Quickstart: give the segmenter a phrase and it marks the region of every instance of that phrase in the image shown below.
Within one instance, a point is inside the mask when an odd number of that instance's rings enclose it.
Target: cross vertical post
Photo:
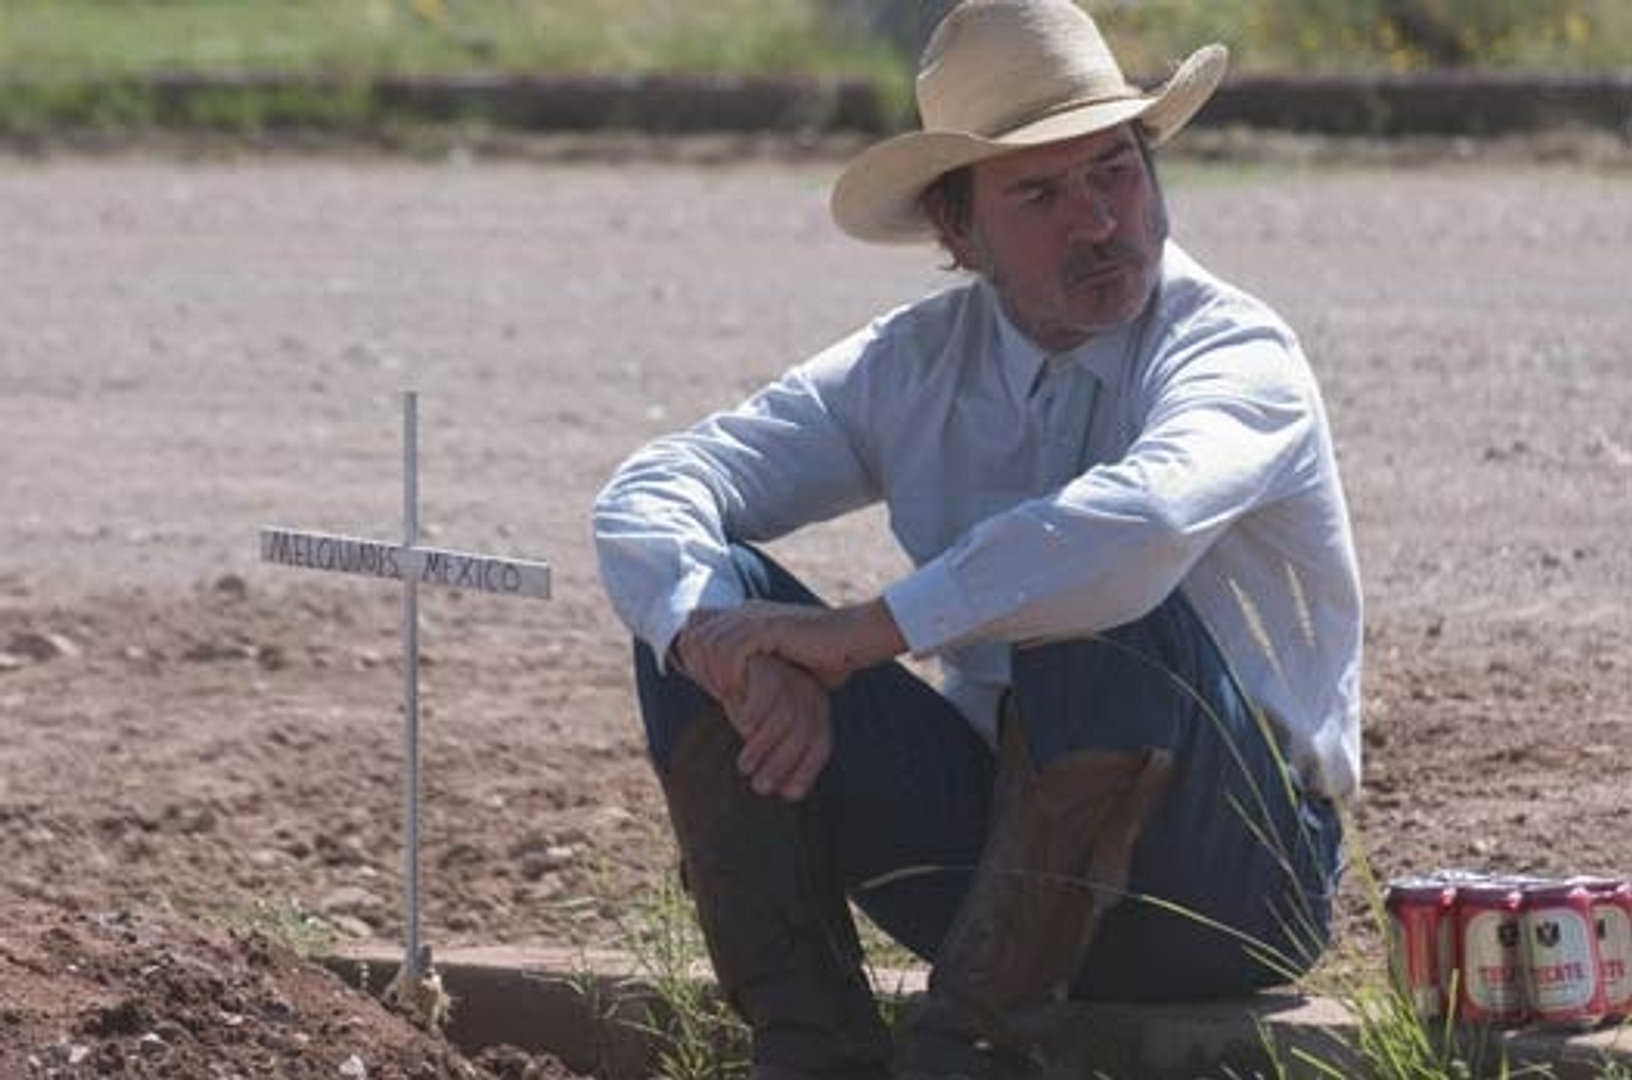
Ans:
[[[419,705],[418,682],[419,660],[418,579],[411,573],[403,577],[404,767],[404,836],[405,946],[404,969],[414,981],[425,975],[429,957],[422,955],[420,938],[420,904],[419,815],[420,801],[419,762]],[[417,391],[403,393],[404,457],[403,496],[404,546],[412,550],[419,544]]]

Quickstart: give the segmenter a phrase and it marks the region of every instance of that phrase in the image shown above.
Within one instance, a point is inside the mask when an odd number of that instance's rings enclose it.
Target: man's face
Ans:
[[[1156,284],[1167,222],[1161,195],[1131,128],[1125,125],[1072,140],[1018,151],[977,163],[973,168],[969,227],[947,240],[959,262],[989,279],[1011,320],[1042,347],[1060,352],[1137,317]]]

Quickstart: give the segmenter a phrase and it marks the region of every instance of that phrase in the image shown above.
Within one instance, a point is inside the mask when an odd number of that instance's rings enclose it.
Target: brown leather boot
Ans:
[[[879,1080],[888,1076],[892,1045],[862,967],[862,952],[842,887],[825,865],[825,851],[816,838],[817,816],[809,805],[755,794],[735,766],[742,742],[721,713],[712,709],[689,724],[678,741],[663,784],[686,875],[721,991],[753,1031],[754,1076],[763,1080],[794,1080],[798,1077]]]
[[[928,991],[908,1030],[899,1076],[918,1078],[1029,1076],[1041,1071],[1045,1062],[1018,1022],[1028,1010],[1063,998],[1089,947],[1101,919],[1125,889],[1133,851],[1143,827],[1165,794],[1173,767],[1171,753],[1153,748],[1131,751],[1087,750],[1062,756],[1040,772],[1034,767],[1021,719],[1010,710],[1003,721],[990,833],[969,892],[936,956]]]

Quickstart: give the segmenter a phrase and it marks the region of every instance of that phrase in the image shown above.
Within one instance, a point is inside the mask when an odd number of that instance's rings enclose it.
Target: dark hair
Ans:
[[[1158,197],[1165,200],[1157,172],[1157,168],[1152,140],[1153,132],[1141,121],[1131,125],[1134,138],[1149,177]]]
[[[919,195],[920,208],[933,220],[937,219],[928,205],[931,201],[938,201],[946,223],[960,230],[968,227],[972,216],[973,190],[973,172],[971,166],[965,165],[953,169],[940,175]]]
[[[973,172],[971,166],[965,165],[941,174],[920,193],[917,201],[920,212],[935,226],[941,246],[952,259],[942,269],[951,271],[964,268],[947,239],[949,232],[965,233],[972,222],[973,204]]]

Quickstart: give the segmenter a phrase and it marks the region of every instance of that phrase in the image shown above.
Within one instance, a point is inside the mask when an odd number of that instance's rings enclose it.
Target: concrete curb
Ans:
[[[1068,1062],[1070,1076],[1191,1080],[1276,1076],[1299,1080],[1364,1075],[1355,1049],[1358,1031],[1353,1015],[1335,1000],[1274,991],[1248,1000],[1160,1006],[1067,1003],[1050,1007],[1031,1018],[1054,1059]],[[434,964],[455,1004],[446,1035],[468,1053],[501,1043],[555,1056],[571,1069],[604,1080],[635,1080],[653,1075],[659,1046],[649,1027],[663,1005],[631,956],[607,950],[497,948],[447,950],[438,954]],[[1464,1043],[1464,1057],[1477,1065],[1475,1076],[1515,1076],[1528,1066],[1555,1080],[1597,1080],[1608,1065],[1632,1072],[1632,1028],[1624,1026],[1583,1034],[1524,1029],[1514,1032],[1487,1032]],[[400,947],[361,943],[320,959],[351,985],[378,992],[390,982],[401,960]],[[909,1010],[923,985],[921,972],[875,973],[875,986]]]
[[[1429,72],[1409,75],[1311,75],[1291,77],[1251,76],[1229,80],[1199,113],[1195,122],[1204,127],[1241,126],[1312,134],[1380,136],[1425,135],[1490,136],[1548,131],[1571,127],[1613,132],[1632,139],[1632,72],[1591,75],[1519,75],[1467,72]]]

